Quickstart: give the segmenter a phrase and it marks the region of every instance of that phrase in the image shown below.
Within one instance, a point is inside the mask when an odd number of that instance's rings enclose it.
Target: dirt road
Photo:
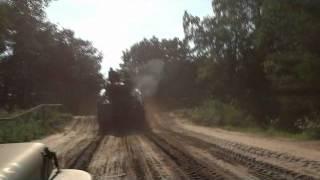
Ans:
[[[103,179],[157,179],[161,180],[166,179],[178,180],[183,179],[294,179],[320,179],[320,154],[318,142],[307,143],[303,144],[285,140],[275,140],[238,133],[229,132],[217,129],[205,128],[182,123],[173,114],[161,113],[154,108],[147,108],[147,116],[153,130],[142,134],[132,134],[124,136],[98,136],[97,127],[94,117],[78,117],[66,128],[65,132],[47,137],[40,141],[45,143],[58,152],[59,158],[63,168],[76,168],[89,171],[96,180]]]

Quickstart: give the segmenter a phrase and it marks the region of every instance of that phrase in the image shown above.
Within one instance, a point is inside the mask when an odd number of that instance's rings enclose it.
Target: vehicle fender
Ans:
[[[52,174],[50,178],[50,180],[92,180],[92,176],[88,173],[84,171],[80,170],[70,169],[62,169],[57,173],[55,170]]]

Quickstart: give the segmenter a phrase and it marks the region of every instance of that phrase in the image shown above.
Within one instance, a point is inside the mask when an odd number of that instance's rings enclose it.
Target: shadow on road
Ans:
[[[102,136],[107,136],[124,137],[136,135],[145,135],[150,133],[152,131],[149,129],[144,129],[142,130],[130,130],[132,131],[124,130],[116,130],[104,132],[101,132],[100,130],[99,135]]]

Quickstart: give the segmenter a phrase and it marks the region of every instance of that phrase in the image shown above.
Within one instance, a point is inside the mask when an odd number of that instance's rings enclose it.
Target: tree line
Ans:
[[[144,86],[156,81],[156,90],[151,94],[155,98],[181,102],[185,105],[194,104],[210,99],[217,99],[223,103],[230,104],[239,108],[244,112],[252,115],[258,124],[265,127],[273,123],[277,127],[292,131],[298,130],[302,121],[312,121],[320,124],[319,119],[320,101],[320,47],[318,43],[320,39],[320,2],[316,0],[281,0],[212,0],[213,13],[209,16],[201,18],[186,12],[183,17],[183,25],[185,38],[181,40],[177,38],[159,40],[158,38],[144,39],[123,52],[121,70],[133,82],[143,90],[148,91]]]
[[[320,47],[318,43],[320,39],[320,2],[316,0],[212,0],[212,15],[203,18],[195,16],[187,12],[183,15],[183,26],[185,38],[159,39],[155,37],[138,42],[123,52],[120,71],[124,77],[142,90],[144,94],[165,102],[178,102],[184,106],[192,106],[197,105],[209,99],[216,99],[223,103],[231,105],[254,117],[256,123],[264,127],[273,124],[278,127],[289,130],[296,131],[303,121],[310,121],[319,125],[320,97]],[[90,42],[75,37],[73,30],[62,29],[47,20],[44,10],[51,0],[8,0],[0,3],[0,109],[4,108],[10,111],[16,107],[26,108],[43,103],[63,103],[71,112],[84,112],[95,108],[95,104],[104,83],[100,70],[102,55]]]
[[[50,2],[50,0],[9,0],[4,2],[0,3],[0,108],[10,110],[17,108],[26,108],[43,103],[60,103],[65,105],[66,109],[75,113],[88,111],[94,108],[97,99],[103,82],[103,77],[100,71],[100,66],[102,58],[102,54],[88,41],[77,38],[72,30],[59,28],[58,26],[48,21],[44,10]]]

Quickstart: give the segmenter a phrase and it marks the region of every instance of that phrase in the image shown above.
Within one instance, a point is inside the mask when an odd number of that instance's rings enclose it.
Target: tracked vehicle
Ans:
[[[144,107],[142,95],[139,90],[132,87],[128,82],[122,81],[117,73],[111,70],[109,73],[109,79],[107,83],[106,82],[105,92],[102,96],[98,104],[98,110],[97,117],[99,124],[99,128],[101,133],[127,133],[139,131],[147,129],[147,124],[145,118]]]

